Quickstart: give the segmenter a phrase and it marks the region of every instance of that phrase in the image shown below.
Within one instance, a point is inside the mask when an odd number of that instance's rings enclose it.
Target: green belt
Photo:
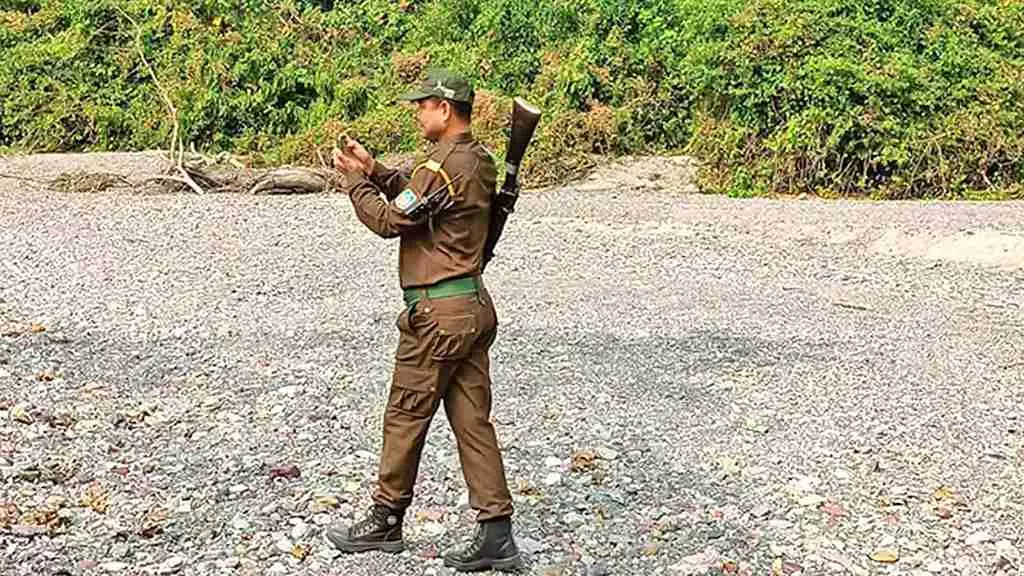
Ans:
[[[411,306],[420,300],[425,296],[432,299],[474,294],[480,290],[480,280],[478,276],[473,276],[442,281],[426,287],[408,288],[404,290],[404,299],[407,306]]]

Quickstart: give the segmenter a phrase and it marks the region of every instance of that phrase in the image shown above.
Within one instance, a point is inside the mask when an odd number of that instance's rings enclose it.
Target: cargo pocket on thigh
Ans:
[[[400,413],[417,418],[430,417],[434,413],[439,377],[438,370],[400,363],[395,366],[389,401],[390,408]]]
[[[435,324],[430,356],[436,361],[447,361],[465,358],[469,353],[478,335],[476,315],[445,316],[438,316],[434,318]]]

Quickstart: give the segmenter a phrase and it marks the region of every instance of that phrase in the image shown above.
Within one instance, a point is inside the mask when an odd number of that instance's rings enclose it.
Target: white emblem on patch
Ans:
[[[454,90],[443,85],[443,82],[440,80],[438,80],[437,85],[433,88],[445,95],[445,97],[450,99],[454,98],[455,94]]]
[[[404,189],[394,200],[394,206],[405,213],[408,213],[412,207],[414,207],[418,200],[416,194],[410,189]]]

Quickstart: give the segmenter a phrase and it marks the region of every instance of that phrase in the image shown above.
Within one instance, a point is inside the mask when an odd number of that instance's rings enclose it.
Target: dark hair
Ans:
[[[472,103],[448,100],[456,116],[460,117],[463,121],[470,122],[472,115]]]
[[[467,102],[463,102],[441,98],[442,97],[432,96],[429,99],[436,108],[443,101],[449,104],[455,116],[457,116],[466,122],[470,122],[472,115],[472,104]]]

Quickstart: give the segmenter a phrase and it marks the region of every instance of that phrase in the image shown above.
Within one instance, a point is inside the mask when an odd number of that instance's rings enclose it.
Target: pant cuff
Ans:
[[[373,503],[382,506],[386,507],[395,512],[404,513],[405,509],[408,508],[408,504],[403,505],[401,504],[397,504],[388,500],[379,494],[375,494],[372,498]]]
[[[485,510],[478,511],[477,518],[477,522],[483,523],[486,522],[507,519],[511,518],[513,514],[513,511],[510,506],[508,509],[503,509],[495,511],[483,511]]]

